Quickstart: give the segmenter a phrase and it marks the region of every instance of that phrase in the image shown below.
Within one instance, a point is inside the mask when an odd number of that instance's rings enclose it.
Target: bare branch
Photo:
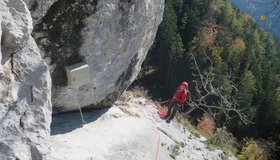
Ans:
[[[213,84],[214,78],[215,80],[214,68],[213,66],[214,64],[210,57],[206,54],[204,54],[211,65],[207,72],[202,72],[198,65],[197,61],[193,53],[190,53],[192,59],[194,63],[194,70],[198,71],[192,75],[197,78],[193,82],[194,86],[195,94],[191,97],[190,104],[193,108],[186,114],[188,114],[196,109],[200,109],[204,112],[209,112],[215,118],[217,111],[222,111],[226,119],[225,121],[227,122],[236,118],[239,118],[244,124],[252,123],[248,118],[244,112],[244,109],[239,109],[238,96],[238,88],[231,82],[230,87],[232,90],[232,94],[228,96],[228,93],[225,93],[226,87],[226,83],[219,86],[214,86]],[[232,78],[231,71],[227,76],[229,79]]]

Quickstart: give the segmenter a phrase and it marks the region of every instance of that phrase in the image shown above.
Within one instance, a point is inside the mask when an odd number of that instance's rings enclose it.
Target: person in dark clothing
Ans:
[[[182,82],[182,83],[178,88],[171,100],[168,106],[168,110],[166,118],[166,122],[169,123],[170,123],[170,122],[174,117],[180,106],[184,105],[184,103],[185,103],[187,99],[188,93],[186,89],[188,88],[188,83],[186,82]]]

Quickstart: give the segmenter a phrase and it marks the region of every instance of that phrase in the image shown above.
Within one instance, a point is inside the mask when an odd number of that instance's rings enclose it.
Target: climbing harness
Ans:
[[[191,106],[190,102],[189,102],[191,98],[191,91],[190,93],[187,89],[187,94],[188,96],[187,97],[188,101],[183,104],[177,104],[179,108],[179,110],[178,108],[179,112],[184,112],[185,106],[184,104],[189,104]],[[171,98],[165,101],[159,102],[157,102],[161,105],[165,105],[168,106],[172,101],[174,99]],[[159,113],[159,115],[163,114],[161,113],[163,112]]]
[[[157,102],[161,105],[163,105],[168,106],[172,100],[173,99],[168,99],[168,100],[161,102]],[[179,109],[177,109],[181,112],[185,111],[184,110],[184,104],[177,104],[179,103],[175,104],[178,105]],[[159,110],[158,113],[161,118],[162,118],[163,114],[164,114],[164,110]]]

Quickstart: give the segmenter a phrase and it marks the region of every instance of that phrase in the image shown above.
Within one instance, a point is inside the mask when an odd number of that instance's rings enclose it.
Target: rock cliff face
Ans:
[[[44,154],[46,154],[48,150],[47,146],[44,145],[45,139],[49,137],[51,118],[51,81],[50,74],[46,65],[40,55],[39,50],[34,40],[31,36],[32,26],[32,19],[27,7],[23,1],[19,0],[0,0],[0,38],[1,44],[0,57],[1,61],[0,68],[0,98],[0,160],[13,159],[19,160],[40,159],[45,159]]]
[[[54,105],[54,110],[58,112],[78,109],[78,102],[84,107],[100,107],[112,105],[120,94],[125,90],[136,77],[149,48],[152,44],[163,14],[164,0],[80,0],[0,0],[0,62],[0,159],[33,160],[44,160],[49,151],[47,139],[49,138],[52,109],[51,98]],[[74,89],[68,86],[64,67],[84,61],[89,65],[90,82]],[[50,83],[52,75],[53,85]],[[78,96],[78,101],[74,96],[74,94]]]
[[[99,0],[83,0],[77,1],[59,0],[52,5],[39,23],[35,27],[33,35],[42,52],[44,59],[48,62],[53,82],[52,93],[52,100],[55,112],[75,110],[78,108],[78,101],[82,107],[102,107],[112,105],[117,98],[131,83],[136,77],[141,67],[141,65],[155,37],[158,26],[161,22],[164,8],[164,0]],[[71,88],[67,84],[66,73],[64,67],[83,61],[89,65],[90,71],[90,82],[76,89]],[[78,100],[74,98],[74,94],[78,96]]]

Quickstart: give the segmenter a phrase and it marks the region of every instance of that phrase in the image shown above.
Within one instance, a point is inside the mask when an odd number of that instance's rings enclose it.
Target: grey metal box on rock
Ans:
[[[67,76],[68,84],[70,86],[74,88],[77,88],[81,86],[90,82],[89,67],[85,62],[81,62],[70,66],[65,67]]]

